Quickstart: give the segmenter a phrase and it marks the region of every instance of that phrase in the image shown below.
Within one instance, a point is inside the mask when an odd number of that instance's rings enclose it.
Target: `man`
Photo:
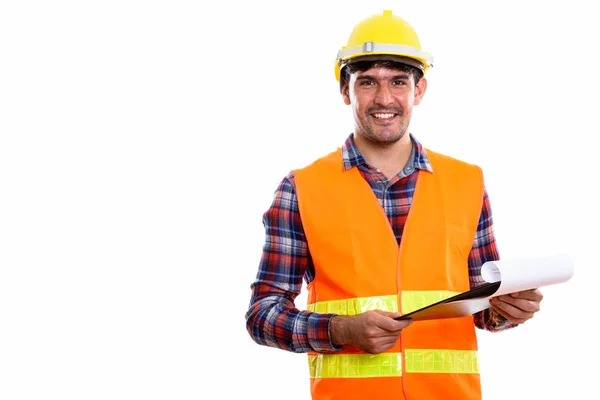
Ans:
[[[263,219],[267,236],[246,319],[248,332],[257,343],[299,353],[308,352],[312,399],[481,399],[475,327],[491,331],[507,330],[528,320],[538,311],[542,296],[538,289],[495,298],[491,308],[467,317],[415,322],[394,319],[402,314],[484,283],[479,273],[483,262],[499,259],[493,232],[491,211],[480,168],[424,148],[409,131],[412,109],[421,102],[428,86],[424,74],[431,65],[431,57],[422,51],[419,40],[411,26],[388,10],[360,22],[352,31],[347,45],[338,54],[335,73],[344,102],[352,108],[356,128],[341,148],[284,177]],[[308,286],[308,310],[300,310],[293,304],[305,278]]]

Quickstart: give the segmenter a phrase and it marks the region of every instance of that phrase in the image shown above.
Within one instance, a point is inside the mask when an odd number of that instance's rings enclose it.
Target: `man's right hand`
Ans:
[[[380,353],[392,347],[398,339],[402,330],[411,324],[412,320],[404,320],[398,321],[394,319],[402,315],[398,312],[387,312],[378,310],[370,311],[354,316],[336,316],[331,319],[331,324],[330,329],[332,341],[335,346],[352,345],[366,352],[374,354]]]

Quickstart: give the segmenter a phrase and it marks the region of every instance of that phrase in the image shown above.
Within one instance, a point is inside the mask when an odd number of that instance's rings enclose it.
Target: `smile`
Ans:
[[[392,119],[398,115],[399,114],[393,113],[374,113],[369,115],[374,118],[376,120],[384,121],[388,121]]]
[[[378,119],[386,119],[391,118],[397,114],[391,113],[375,113],[377,114],[372,114],[372,116]]]

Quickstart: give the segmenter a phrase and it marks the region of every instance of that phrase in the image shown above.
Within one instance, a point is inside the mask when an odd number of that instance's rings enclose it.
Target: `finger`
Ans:
[[[387,338],[391,340],[397,340],[400,336],[402,330],[396,331],[392,331],[380,330],[379,333],[374,336],[374,338]]]
[[[515,324],[519,324],[524,322],[529,319],[533,316],[533,312],[527,312],[520,309],[506,302],[501,301],[497,299],[492,299],[491,303],[495,309],[511,323]]]
[[[382,352],[390,348],[396,344],[397,340],[397,338],[395,339],[391,338],[387,338],[384,340],[379,340],[373,343],[372,348],[377,350],[375,351],[380,352]]]
[[[380,318],[376,321],[376,325],[381,329],[391,332],[398,332],[410,325],[413,321],[409,319],[407,320],[396,320],[392,318],[386,317],[382,317],[384,318]]]
[[[372,346],[367,346],[362,349],[368,353],[375,354],[379,354],[384,352],[388,350],[394,346],[394,343],[382,345]]]
[[[543,295],[539,289],[530,289],[532,290],[528,290],[519,292],[511,293],[510,296],[514,298],[517,298],[529,300],[540,301],[543,299]]]
[[[500,308],[496,306],[492,306],[492,307],[497,313],[505,318],[509,323],[514,324],[519,324],[525,322],[523,321],[517,320],[505,311]]]
[[[399,335],[395,335],[397,336],[392,336],[372,337],[365,341],[363,346],[360,346],[360,348],[370,353],[379,353],[388,349],[395,345],[398,340]]]
[[[387,336],[383,336],[375,338],[372,338],[372,343],[380,345],[383,344],[387,343],[388,344],[392,344],[399,340],[400,335],[389,335]]]
[[[399,317],[402,316],[402,313],[398,312],[392,312],[380,310],[373,310],[377,313],[388,317],[394,319]]]
[[[530,300],[518,298],[514,298],[513,296],[508,295],[504,296],[500,296],[498,299],[499,301],[510,304],[519,309],[523,311],[528,312],[534,313],[540,310],[540,306],[539,301]]]

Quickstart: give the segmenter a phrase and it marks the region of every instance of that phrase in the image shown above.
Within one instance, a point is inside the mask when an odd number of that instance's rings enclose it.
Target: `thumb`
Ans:
[[[380,310],[375,310],[378,314],[394,319],[399,317],[402,316],[402,313],[398,312],[392,312]]]

